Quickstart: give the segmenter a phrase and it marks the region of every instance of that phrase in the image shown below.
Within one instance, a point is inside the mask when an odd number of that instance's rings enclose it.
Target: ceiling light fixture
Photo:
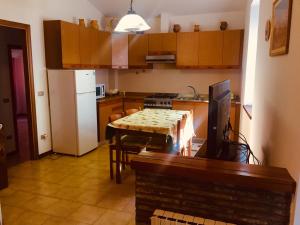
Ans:
[[[130,6],[129,10],[127,14],[121,18],[116,27],[114,31],[117,32],[140,32],[145,31],[151,29],[151,28],[143,18],[137,14],[136,13],[133,9],[133,0],[131,0]]]

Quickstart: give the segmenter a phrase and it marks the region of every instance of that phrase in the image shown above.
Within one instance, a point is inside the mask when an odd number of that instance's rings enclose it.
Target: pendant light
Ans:
[[[151,29],[151,28],[143,18],[137,14],[136,13],[133,9],[133,0],[131,0],[130,7],[130,8],[127,14],[121,18],[114,31],[117,32],[140,32],[145,31]]]

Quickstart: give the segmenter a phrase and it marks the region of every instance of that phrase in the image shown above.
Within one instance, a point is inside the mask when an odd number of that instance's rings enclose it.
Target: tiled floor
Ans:
[[[37,161],[31,161],[23,163],[9,169],[9,188],[0,191],[0,198],[2,207],[3,219],[4,225],[18,224],[23,225],[60,225],[64,224],[69,225],[81,225],[85,224],[106,225],[134,225],[135,214],[134,179],[135,181],[134,172],[128,168],[123,175],[123,184],[117,186],[115,182],[110,180],[109,171],[108,150],[107,146],[103,146],[98,149],[80,158],[56,155],[52,155]]]

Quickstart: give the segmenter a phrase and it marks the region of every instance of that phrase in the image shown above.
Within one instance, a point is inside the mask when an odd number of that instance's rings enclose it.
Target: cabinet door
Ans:
[[[199,34],[197,33],[178,33],[177,36],[177,66],[180,67],[196,67],[198,66],[199,48]]]
[[[83,65],[87,65],[85,66],[91,65],[91,57],[92,49],[91,32],[91,28],[81,27],[79,27],[79,39],[80,57],[80,64]]]
[[[199,66],[202,67],[209,67],[218,66],[222,65],[222,61],[223,43],[223,32],[217,31],[210,31],[206,32],[200,32],[199,35]]]
[[[105,140],[106,127],[109,122],[109,116],[116,113],[120,113],[123,112],[123,106],[121,98],[120,100],[110,103],[98,104],[98,127],[99,130],[98,130],[100,138],[100,142],[106,141]]]
[[[124,111],[130,109],[143,109],[144,107],[144,100],[140,99],[124,99]]]
[[[197,103],[195,104],[194,113],[194,127],[196,136],[200,138],[207,139],[208,120],[208,103],[202,102],[201,103]]]
[[[223,45],[223,65],[228,66],[239,67],[241,64],[242,46],[243,34],[243,30],[227,30],[229,31],[224,31],[223,36],[224,34]]]
[[[112,65],[112,46],[111,33],[107,32],[100,32],[100,43],[101,47],[100,52],[100,66],[109,67]]]
[[[66,67],[74,65],[78,65],[80,64],[80,60],[79,39],[79,26],[75,24],[70,23],[61,21],[61,37],[62,57],[62,63],[65,68],[66,65]]]
[[[91,51],[91,62],[92,66],[97,67],[101,66],[100,65],[101,57],[101,44],[100,35],[100,31],[99,31],[95,29],[91,29],[90,32]]]
[[[162,52],[165,54],[176,54],[177,50],[177,38],[176,33],[163,33],[162,35],[161,33],[162,39]]]
[[[151,34],[147,35],[149,36],[149,54],[153,55],[160,54],[162,50],[163,46],[162,39],[162,34],[158,33],[154,33],[156,34]]]
[[[147,67],[146,61],[145,58],[148,53],[148,35],[129,35],[129,48],[128,52],[129,60],[129,67]]]
[[[112,34],[112,67],[117,69],[121,69],[124,68],[124,69],[128,68],[128,35],[126,34]]]

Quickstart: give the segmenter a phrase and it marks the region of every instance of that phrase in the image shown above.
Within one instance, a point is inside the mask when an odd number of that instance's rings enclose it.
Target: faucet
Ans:
[[[194,99],[198,99],[199,98],[199,94],[197,94],[196,89],[192,86],[187,86],[187,87],[192,89],[194,93]]]

